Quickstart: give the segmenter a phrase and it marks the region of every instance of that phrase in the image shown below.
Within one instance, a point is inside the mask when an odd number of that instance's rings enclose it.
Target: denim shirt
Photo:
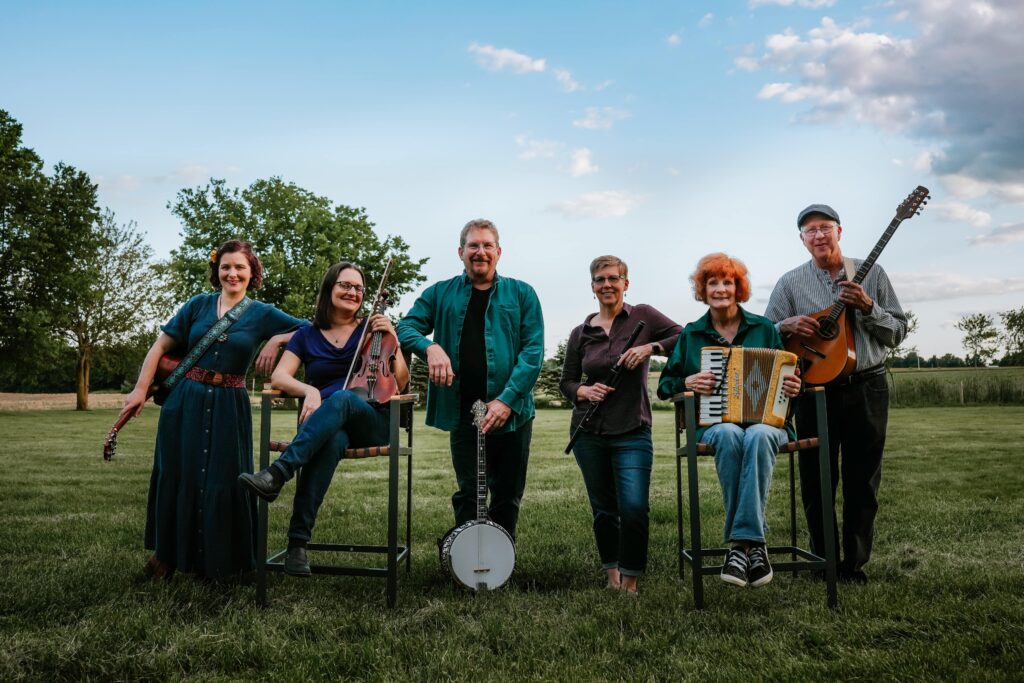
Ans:
[[[484,323],[484,339],[487,352],[487,400],[498,399],[510,407],[513,412],[499,433],[516,430],[534,417],[533,387],[539,375],[544,355],[543,320],[540,302],[533,288],[524,282],[495,274]],[[428,287],[399,322],[396,330],[401,346],[425,360],[427,347],[437,342],[450,358],[455,377],[451,387],[430,384],[427,391],[426,424],[447,431],[452,431],[469,416],[460,416],[460,386],[459,351],[463,324],[471,295],[472,283],[467,274],[463,274]],[[433,332],[433,341],[425,336]]]

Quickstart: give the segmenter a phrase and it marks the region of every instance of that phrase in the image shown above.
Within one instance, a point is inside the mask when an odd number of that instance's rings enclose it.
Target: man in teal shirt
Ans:
[[[466,269],[461,275],[429,286],[398,325],[397,332],[402,347],[427,361],[430,381],[427,396],[427,424],[449,432],[453,464],[459,489],[452,497],[456,526],[476,518],[476,433],[470,408],[478,398],[488,407],[480,426],[487,435],[487,485],[490,492],[488,516],[514,536],[525,481],[535,412],[532,393],[543,359],[543,319],[539,299],[531,286],[521,281],[497,275],[496,267],[502,253],[497,229],[491,221],[480,219],[468,222],[461,232],[458,253]]]

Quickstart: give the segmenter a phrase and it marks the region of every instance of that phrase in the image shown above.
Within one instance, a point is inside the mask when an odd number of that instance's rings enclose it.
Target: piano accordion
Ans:
[[[713,395],[699,397],[699,425],[707,426],[725,422],[740,424],[762,423],[781,428],[786,421],[790,400],[783,392],[783,377],[796,374],[798,356],[787,351],[761,348],[707,346],[701,350],[701,372],[712,372],[717,380]]]

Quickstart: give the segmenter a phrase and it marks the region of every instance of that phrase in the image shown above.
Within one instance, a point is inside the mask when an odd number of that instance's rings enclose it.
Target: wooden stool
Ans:
[[[386,566],[371,567],[348,565],[310,565],[312,574],[368,576],[387,579],[387,603],[390,608],[396,604],[398,564],[404,559],[407,573],[410,568],[411,507],[412,497],[412,444],[413,407],[417,395],[397,395],[390,400],[389,444],[378,446],[346,449],[342,459],[358,459],[387,456],[389,465],[388,488],[387,545],[366,545],[331,543],[308,543],[309,550],[351,553],[375,553],[386,554]],[[267,571],[283,572],[286,549],[267,557],[268,520],[268,502],[259,498],[257,521],[257,605],[266,606]],[[270,466],[270,451],[283,452],[291,442],[271,441],[270,436],[273,400],[285,397],[280,391],[265,389],[262,393],[260,441],[260,470]],[[405,546],[398,545],[399,456],[407,456],[405,520]],[[406,446],[401,444],[401,430],[406,431]]]
[[[768,554],[788,554],[791,561],[773,563],[773,569],[782,571],[823,571],[826,579],[827,605],[835,610],[837,603],[836,570],[836,552],[833,527],[830,466],[825,391],[823,387],[811,387],[806,390],[814,393],[819,438],[787,442],[778,449],[779,454],[789,454],[790,502],[791,521],[790,530],[790,546],[767,546]],[[697,429],[696,412],[697,401],[694,392],[684,392],[671,397],[675,407],[678,543],[680,578],[684,578],[685,563],[689,563],[692,567],[694,600],[696,609],[703,609],[703,577],[720,573],[722,564],[704,566],[705,556],[725,558],[729,548],[703,548],[701,540],[699,490],[697,457],[703,455],[714,456],[714,446],[688,439],[684,445],[681,438],[686,430],[695,435]],[[821,484],[823,525],[825,540],[825,557],[821,557],[797,546],[794,452],[817,449]],[[682,494],[682,461],[686,459],[688,474],[688,491],[692,548],[685,548],[684,521]]]

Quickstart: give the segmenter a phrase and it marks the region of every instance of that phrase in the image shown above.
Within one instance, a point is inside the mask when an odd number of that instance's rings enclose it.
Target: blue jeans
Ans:
[[[346,449],[381,445],[388,442],[388,419],[384,413],[349,391],[343,390],[334,393],[302,424],[295,439],[278,459],[271,466],[277,468],[287,480],[294,476],[299,467],[303,468],[296,487],[293,505],[293,512],[288,534],[289,539],[306,542],[310,541],[318,510],[330,485],[336,468]]]
[[[709,428],[702,437],[700,441],[714,446],[716,467],[723,494],[725,513],[724,542],[745,541],[764,543],[768,528],[765,518],[765,511],[778,447],[789,440],[786,430],[762,424],[754,424],[745,428],[732,423],[720,423]]]
[[[649,493],[653,456],[653,446],[650,427],[645,425],[628,433],[611,436],[603,436],[582,432],[575,445],[573,451],[584,478],[593,515],[593,529],[603,569],[617,568],[623,576],[639,576],[644,573],[647,563],[649,527]]]

